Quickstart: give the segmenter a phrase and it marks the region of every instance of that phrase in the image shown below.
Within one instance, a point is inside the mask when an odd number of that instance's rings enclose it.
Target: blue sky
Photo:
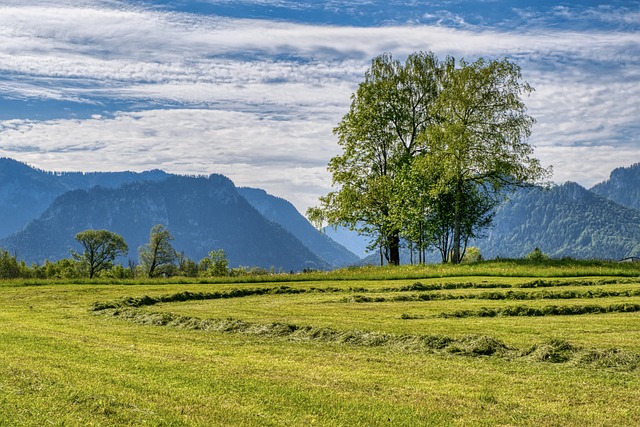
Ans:
[[[526,100],[530,114],[538,120],[530,140],[544,165],[553,165],[555,182],[576,181],[588,187],[606,178],[613,168],[640,162],[640,3],[636,1],[533,1],[407,0],[301,1],[279,0],[155,0],[0,0],[0,154],[48,170],[71,171],[160,170],[188,174],[224,173],[239,186],[259,187],[293,202],[302,212],[330,190],[332,180],[326,170],[328,160],[339,152],[332,130],[348,109],[350,99],[372,58],[386,51],[401,59],[418,50],[433,51],[442,58],[448,55],[466,59],[507,57],[521,65],[524,78],[537,90]]]

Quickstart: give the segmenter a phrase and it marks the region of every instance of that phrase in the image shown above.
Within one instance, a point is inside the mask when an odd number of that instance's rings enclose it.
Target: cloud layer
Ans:
[[[512,57],[522,68],[525,79],[537,89],[526,103],[538,121],[531,140],[544,164],[553,164],[557,181],[573,180],[589,186],[605,178],[611,169],[640,161],[640,40],[637,35],[640,12],[631,6],[513,10],[511,15],[532,21],[531,26],[514,28],[508,24],[487,26],[487,19],[454,18],[437,21],[435,17],[457,17],[455,9],[420,13],[415,6],[404,22],[395,21],[377,25],[332,25],[322,22],[238,18],[168,9],[147,4],[116,1],[51,2],[44,0],[24,3],[11,0],[0,6],[0,107],[6,106],[0,124],[0,155],[16,158],[48,170],[139,170],[159,168],[174,172],[193,174],[219,172],[227,175],[238,184],[260,187],[293,201],[301,211],[330,189],[330,178],[324,170],[329,159],[339,151],[331,130],[347,110],[351,93],[355,91],[372,57],[388,51],[400,59],[416,50],[432,50],[441,57]],[[291,10],[294,6],[290,1],[243,2]],[[207,4],[216,7],[230,3],[210,0]],[[353,8],[365,10],[362,4],[351,2]],[[338,11],[344,4],[331,2]]]

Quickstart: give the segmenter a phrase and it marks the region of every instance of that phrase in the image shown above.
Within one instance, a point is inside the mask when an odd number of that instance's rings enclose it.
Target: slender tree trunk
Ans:
[[[452,249],[453,251],[451,259],[452,264],[459,264],[461,260],[461,226],[462,220],[461,216],[462,214],[461,210],[462,200],[463,195],[462,192],[462,187],[461,183],[457,183],[456,190],[454,202],[454,230]]]
[[[413,257],[414,253],[413,242],[411,241],[409,242],[410,260],[410,264],[413,265],[414,263]]]
[[[389,245],[389,265],[400,265],[400,239],[398,233],[394,233],[390,238]]]

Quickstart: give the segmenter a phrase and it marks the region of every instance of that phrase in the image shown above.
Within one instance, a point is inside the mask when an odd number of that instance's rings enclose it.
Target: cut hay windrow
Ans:
[[[525,350],[509,346],[500,340],[486,335],[468,335],[456,338],[440,335],[399,335],[369,331],[351,330],[341,330],[325,327],[303,326],[278,322],[268,323],[255,323],[233,318],[217,319],[203,319],[166,312],[150,312],[144,309],[132,307],[101,310],[98,314],[115,316],[137,324],[213,332],[243,334],[275,339],[283,339],[293,342],[318,342],[365,347],[385,347],[393,351],[438,353],[452,355],[479,357],[500,357],[508,359],[519,358],[536,362],[563,363],[570,362],[578,366],[588,366],[628,371],[637,369],[640,362],[640,355],[616,348],[602,349],[582,349],[558,338],[533,345]]]

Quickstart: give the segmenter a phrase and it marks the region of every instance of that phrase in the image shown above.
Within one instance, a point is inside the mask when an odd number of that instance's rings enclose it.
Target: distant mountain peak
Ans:
[[[198,262],[212,250],[224,249],[232,266],[246,265],[297,271],[307,268],[327,269],[330,265],[322,261],[298,239],[281,227],[267,220],[238,193],[232,181],[222,175],[213,175],[209,177],[188,177],[174,175],[160,181],[144,181],[129,183],[117,188],[95,187],[70,191],[58,197],[40,218],[32,221],[22,230],[0,242],[2,246],[19,254],[29,262],[42,262],[46,259],[54,260],[67,257],[70,249],[76,248],[75,234],[87,228],[107,229],[123,236],[131,249],[130,257],[135,258],[135,249],[147,242],[149,230],[156,224],[162,224],[169,228],[175,238],[173,246]]]
[[[640,163],[636,163],[628,167],[622,167],[614,169],[611,173],[609,178],[591,188],[591,191],[601,196],[614,201],[624,206],[636,209],[640,209]]]

